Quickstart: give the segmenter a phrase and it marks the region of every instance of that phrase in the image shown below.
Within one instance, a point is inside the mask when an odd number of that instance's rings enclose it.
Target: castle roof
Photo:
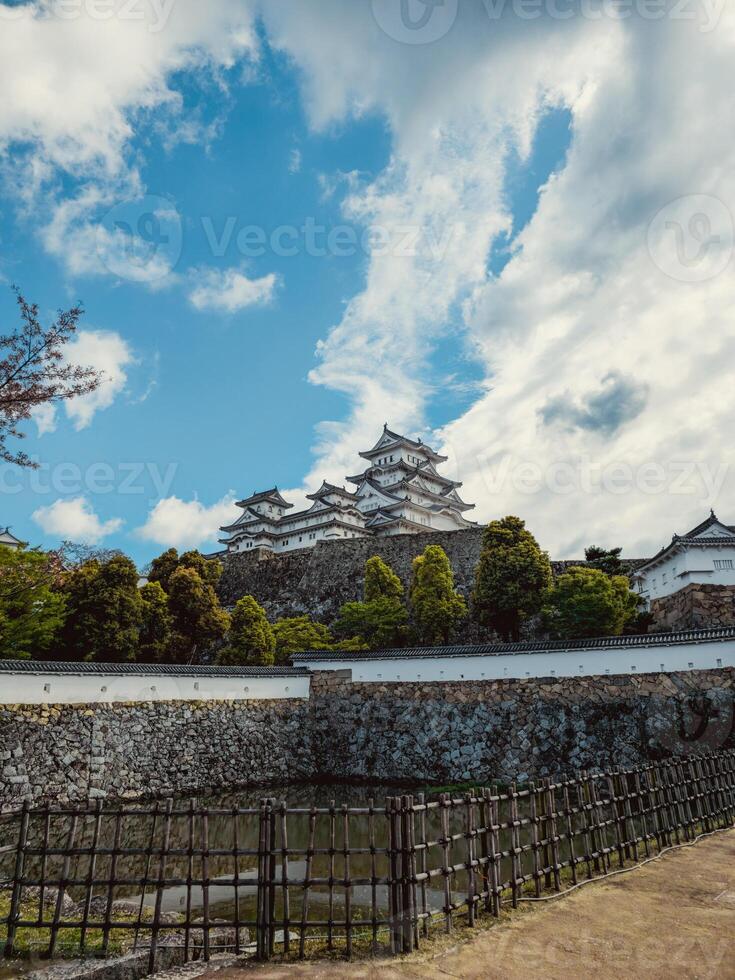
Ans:
[[[286,509],[294,507],[282,497],[277,487],[273,488],[262,492],[256,493],[236,503],[236,506],[244,508],[260,502],[274,503],[278,506]]]
[[[316,492],[306,495],[307,499],[315,501],[329,494],[337,494],[346,498],[353,500],[359,499],[359,495],[347,490],[343,487],[338,487],[327,482],[323,481],[322,485]]]
[[[375,456],[387,451],[401,447],[409,448],[420,453],[435,462],[445,462],[449,457],[442,456],[420,440],[414,440],[388,429],[387,423],[380,438],[373,448],[359,453],[360,457],[370,460]]]
[[[712,509],[709,517],[683,535],[674,534],[670,543],[664,547],[650,559],[641,564],[636,570],[637,576],[660,562],[674,552],[683,547],[691,547],[726,546],[735,547],[735,526],[729,526],[719,520]]]
[[[21,548],[26,547],[27,543],[20,540],[11,533],[9,526],[5,526],[4,530],[0,530],[0,545],[2,545],[13,548]]]

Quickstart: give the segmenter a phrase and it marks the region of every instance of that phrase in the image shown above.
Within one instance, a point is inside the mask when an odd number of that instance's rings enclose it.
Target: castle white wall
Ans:
[[[20,671],[16,673],[0,672],[0,704],[65,704],[168,701],[308,699],[310,682],[308,676],[281,676],[223,677],[168,675],[64,674]]]
[[[735,540],[732,546],[692,546],[675,550],[654,566],[640,574],[638,588],[640,592],[648,601],[670,595],[691,584],[735,585]]]
[[[557,676],[562,677],[662,672],[735,667],[735,639],[709,643],[684,643],[670,646],[611,648],[491,655],[404,657],[377,659],[341,659],[337,656],[325,656],[319,659],[295,660],[312,670],[351,670],[354,681],[378,682],[385,681],[448,681]]]

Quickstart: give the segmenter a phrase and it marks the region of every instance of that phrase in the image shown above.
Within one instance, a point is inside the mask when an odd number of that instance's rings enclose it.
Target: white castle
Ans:
[[[257,548],[280,552],[310,547],[323,540],[375,537],[432,531],[451,531],[478,526],[462,515],[475,506],[462,501],[457,491],[462,484],[442,476],[435,467],[448,459],[421,442],[413,440],[389,430],[387,424],[374,448],[358,454],[370,464],[362,473],[346,479],[357,488],[353,491],[324,482],[316,492],[306,496],[313,502],[307,510],[288,513],[294,506],[284,499],[277,488],[254,494],[236,504],[243,512],[233,524],[219,528],[228,535],[220,540],[231,554]]]

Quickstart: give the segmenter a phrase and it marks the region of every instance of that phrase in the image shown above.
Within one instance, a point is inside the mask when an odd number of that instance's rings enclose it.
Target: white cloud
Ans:
[[[56,417],[56,407],[51,403],[45,403],[34,408],[30,414],[37,427],[37,431],[39,436],[54,432],[57,424]]]
[[[253,280],[243,272],[235,268],[220,270],[209,268],[200,268],[189,271],[193,286],[189,294],[190,303],[199,311],[208,311],[232,314],[255,305],[264,305],[272,301],[278,281],[277,275],[271,274]]]
[[[0,154],[4,176],[27,220],[37,226],[46,250],[60,260],[71,275],[109,274],[154,285],[170,280],[170,256],[165,249],[147,255],[141,236],[105,225],[104,217],[112,206],[146,195],[138,170],[141,157],[132,153],[131,144],[140,119],[153,119],[165,143],[173,130],[188,141],[212,139],[219,123],[195,118],[195,113],[185,113],[184,102],[172,79],[185,72],[214,79],[222,92],[226,89],[225,71],[242,62],[257,63],[257,41],[253,17],[254,0],[168,0],[132,4],[127,0],[72,5],[46,0],[15,5],[0,2]],[[58,172],[65,173],[63,191]]]
[[[136,530],[136,536],[155,543],[165,548],[174,547],[181,549],[198,547],[204,544],[214,544],[219,537],[219,527],[232,522],[235,516],[234,502],[236,498],[230,493],[217,503],[207,507],[198,500],[185,501],[174,496],[160,500],[150,512],[144,525]]]
[[[63,539],[67,539],[82,543],[95,544],[119,530],[124,522],[120,518],[115,518],[102,522],[89,503],[84,497],[66,499],[58,499],[51,505],[37,509],[32,515],[32,519],[40,526],[45,533]]]
[[[459,306],[469,349],[485,369],[484,393],[469,411],[439,432],[481,520],[518,511],[556,555],[573,555],[594,539],[644,554],[701,517],[710,504],[733,497],[732,458],[729,440],[735,397],[729,377],[734,296],[732,259],[717,277],[698,283],[698,250],[712,250],[703,271],[723,269],[733,240],[728,221],[735,212],[735,151],[729,138],[735,26],[732,8],[724,9],[714,31],[697,16],[678,19],[670,9],[654,22],[635,15],[619,20],[601,10],[589,17],[523,19],[509,3],[495,20],[481,1],[461,3],[453,29],[434,45],[410,46],[386,37],[371,18],[369,6],[322,1],[317,5],[270,5],[264,14],[273,42],[289,53],[301,70],[306,103],[315,129],[370,111],[382,112],[390,127],[393,154],[386,170],[371,183],[354,186],[343,203],[347,216],[372,228],[412,228],[419,232],[456,230],[443,254],[372,255],[363,288],[321,345],[312,380],[345,393],[353,406],[347,422],[322,424],[309,486],[323,474],[339,480],[386,416],[394,426],[425,433],[429,398],[427,358]],[[511,226],[504,191],[512,149],[526,159],[539,121],[551,105],[570,110],[573,138],[566,165],[543,188],[537,213],[513,247],[513,259],[496,280],[484,266],[493,239]],[[639,397],[620,427],[544,425],[543,408],[567,400],[581,419],[611,393],[608,378],[622,378]],[[630,488],[550,490],[559,467],[629,468]],[[647,463],[669,470],[665,493],[643,489]],[[686,493],[672,487],[671,468],[677,461],[696,470]],[[523,487],[521,463],[541,469],[543,486],[534,493]],[[653,237],[646,230],[661,208],[683,196],[657,223]]]
[[[105,6],[105,17],[95,16],[93,4],[80,3],[72,15],[59,15],[59,5],[39,0],[17,6],[0,4],[0,86],[4,94],[0,107],[0,143],[17,140],[32,144],[39,158],[75,173],[82,167],[110,175],[126,169],[127,144],[134,130],[134,113],[164,107],[175,112],[181,109],[180,95],[168,85],[172,73],[187,70],[213,70],[230,66],[245,55],[255,56],[256,44],[250,2],[179,0],[159,5],[151,3],[131,4],[126,0],[114,0]]]
[[[71,399],[65,402],[66,413],[77,431],[88,427],[96,413],[111,406],[116,398],[124,389],[127,382],[127,374],[125,369],[134,363],[134,357],[126,341],[114,331],[95,331],[85,330],[80,332],[67,346],[65,355],[68,360],[79,365],[92,367],[103,373],[103,380],[98,389],[88,394]]]

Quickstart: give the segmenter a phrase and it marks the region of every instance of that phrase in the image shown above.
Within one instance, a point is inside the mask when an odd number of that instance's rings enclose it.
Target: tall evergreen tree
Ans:
[[[482,551],[477,569],[473,598],[473,614],[480,624],[498,633],[505,639],[518,640],[522,622],[540,611],[545,593],[552,581],[551,565],[547,553],[541,550],[534,536],[526,529],[524,521],[513,515],[490,522],[484,530]]]
[[[264,610],[251,595],[246,595],[237,602],[232,613],[228,645],[219,653],[217,659],[218,663],[250,666],[274,664],[275,639],[272,627],[268,621]]]
[[[181,566],[173,573],[169,581],[168,602],[173,624],[171,647],[172,658],[180,662],[189,662],[197,658],[210,645],[223,638],[230,627],[230,616],[221,607],[213,586],[201,576],[195,568]]]
[[[454,587],[454,577],[450,562],[444,550],[439,545],[430,545],[413,561],[413,579],[410,592],[411,613],[413,625],[420,644],[447,644],[458,624],[467,614],[466,602]]]
[[[143,615],[143,601],[137,586],[138,573],[133,561],[123,556],[116,556],[105,562],[94,559],[83,564],[65,577],[62,591],[67,604],[67,618],[61,634],[61,646],[63,654],[67,659],[103,662],[120,662],[136,660],[138,654],[140,629]]]
[[[173,626],[173,619],[169,609],[168,598],[159,582],[149,582],[140,589],[140,595],[142,602],[142,611],[137,659],[140,663],[153,663],[167,660],[170,653],[171,638]]]
[[[378,556],[374,556],[367,560],[365,567],[364,590],[364,596],[365,602],[370,602],[376,599],[385,599],[402,600],[404,595],[404,588],[400,579],[389,565]]]
[[[621,546],[611,549],[606,549],[596,546],[591,546],[585,549],[585,557],[587,565],[603,572],[608,575],[613,576],[624,574],[624,565],[620,557],[622,550]]]
[[[366,561],[364,587],[365,602],[348,602],[341,607],[338,617],[332,628],[336,636],[345,639],[354,638],[365,646],[372,649],[400,646],[405,642],[408,613],[403,600],[404,590],[401,581],[392,569],[378,556],[374,556]]]

